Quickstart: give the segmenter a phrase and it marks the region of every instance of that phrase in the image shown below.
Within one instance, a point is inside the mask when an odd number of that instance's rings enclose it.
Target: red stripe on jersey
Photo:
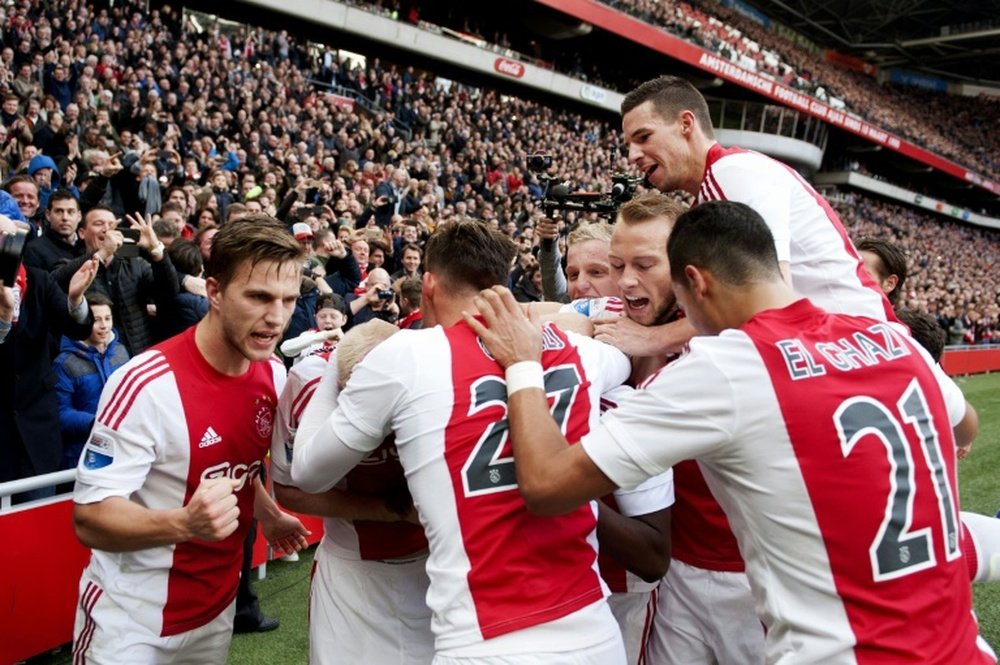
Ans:
[[[837,214],[823,197],[792,168],[783,162],[762,155],[760,156],[779,165],[789,173],[822,211],[826,219],[839,237],[845,251],[855,262],[855,273],[861,286],[871,290],[881,298],[885,320],[897,321],[892,306],[877,284],[867,271]],[[730,155],[750,153],[751,151],[736,147],[725,149],[716,144],[709,150],[706,160],[706,168],[703,186],[708,186],[703,190],[710,194],[703,198],[699,197],[699,202],[705,200],[726,200],[725,194],[715,178],[712,167],[717,160]],[[709,189],[714,190],[714,194],[710,193]]]
[[[596,552],[588,541],[597,526],[593,510],[588,504],[562,517],[542,517],[530,514],[517,488],[506,422],[506,388],[501,367],[485,353],[471,328],[463,322],[444,331],[450,345],[454,402],[453,411],[445,433],[445,459],[451,478],[463,547],[470,565],[467,580],[480,630],[484,640],[558,619],[600,600],[604,594],[594,567]],[[549,327],[546,338],[549,343],[541,358],[555,414],[564,422],[567,439],[577,441],[588,432],[592,406],[587,389],[591,382],[584,372],[579,355],[563,333]],[[575,373],[575,388],[568,381],[558,393],[554,387],[569,374]]]
[[[426,550],[428,545],[422,526],[405,521],[389,522],[357,520],[352,523],[357,539],[358,555],[363,560],[395,559],[412,556]],[[400,464],[394,436],[390,435],[344,477],[344,490],[361,495],[386,497],[392,494],[401,494],[408,491],[404,470]]]
[[[645,618],[640,645],[639,654],[637,665],[647,665],[646,653],[647,647],[654,623],[658,604],[658,586],[650,591],[648,601],[647,601]]]
[[[81,606],[84,612],[85,622],[73,651],[74,665],[84,665],[86,661],[86,653],[89,647],[96,629],[96,623],[93,618],[92,613],[93,609],[103,593],[102,589],[92,582],[89,582],[81,598]]]
[[[111,429],[117,430],[128,413],[137,397],[142,389],[151,382],[165,374],[169,373],[171,369],[167,364],[160,366],[143,378],[141,382],[136,384],[133,390],[123,397],[127,397],[123,402],[119,411],[116,413],[112,422],[106,423]]]
[[[963,556],[969,570],[969,580],[974,582],[979,568],[980,555],[978,545],[974,537],[966,526],[964,521],[961,522],[961,537]]]
[[[674,465],[675,502],[671,509],[672,558],[705,570],[733,572],[745,571],[745,566],[727,517],[706,483],[698,462],[693,460],[687,460]]]
[[[950,545],[946,530],[949,513],[954,529],[959,529],[955,446],[946,408],[933,371],[913,347],[913,341],[872,319],[831,315],[802,300],[785,309],[782,317],[760,313],[744,326],[765,365],[778,400],[787,433],[824,544],[836,593],[829,602],[842,604],[855,638],[850,645],[859,665],[893,665],[906,662],[943,665],[995,663],[977,648],[978,630],[971,613],[971,596],[966,564]],[[796,348],[824,369],[790,377],[791,368],[777,342],[795,339]],[[852,342],[859,348],[849,370],[840,370],[819,349]],[[878,356],[872,351],[877,347],[890,349]],[[873,344],[865,349],[859,335]]]
[[[165,365],[165,361],[162,355],[157,353],[147,360],[128,369],[99,416],[98,420],[103,423],[108,424],[113,414],[121,405],[122,400],[127,399],[137,381],[141,381],[149,371],[153,371]]]
[[[297,427],[303,412],[310,401],[322,377],[316,377],[305,384],[293,401],[291,408],[292,414],[292,422],[290,426]]]

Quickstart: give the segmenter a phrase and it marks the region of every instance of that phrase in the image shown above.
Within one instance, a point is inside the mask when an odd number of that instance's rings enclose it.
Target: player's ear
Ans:
[[[702,270],[693,265],[686,265],[684,271],[688,283],[687,285],[691,293],[695,295],[698,299],[703,299],[707,290],[707,280],[705,275]]]
[[[218,308],[221,295],[221,290],[218,280],[214,277],[210,277],[206,279],[205,289],[206,287],[206,296],[211,307]]]

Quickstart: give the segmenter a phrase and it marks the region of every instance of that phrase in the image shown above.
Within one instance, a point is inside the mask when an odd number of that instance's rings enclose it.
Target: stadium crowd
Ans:
[[[609,227],[570,213],[556,224],[543,218],[544,178],[528,169],[530,155],[551,155],[550,173],[572,190],[608,191],[612,174],[651,159],[657,142],[639,146],[652,107],[642,101],[625,113],[626,135],[605,122],[370,58],[362,65],[278,31],[216,23],[204,29],[171,6],[151,10],[130,2],[96,10],[71,0],[49,4],[19,0],[3,9],[0,65],[2,186],[0,232],[26,231],[24,266],[0,292],[0,482],[75,466],[74,524],[79,541],[95,552],[81,580],[74,657],[109,662],[157,649],[214,654],[192,662],[216,662],[239,623],[227,581],[247,580],[256,518],[268,542],[291,554],[305,546],[306,527],[276,505],[257,474],[268,449],[276,498],[286,507],[352,523],[385,522],[410,533],[404,544],[391,531],[375,552],[360,534],[342,534],[354,549],[340,561],[316,559],[337,588],[325,601],[340,602],[349,570],[360,570],[357,603],[375,605],[366,581],[406,574],[414,589],[385,601],[384,618],[395,618],[403,595],[416,602],[420,622],[431,623],[425,597],[436,598],[435,616],[482,593],[459,566],[447,573],[466,586],[449,601],[422,587],[425,548],[440,558],[441,543],[509,555],[546,556],[527,573],[568,594],[566,603],[548,590],[502,583],[515,565],[474,564],[496,578],[481,587],[530,596],[524,627],[505,625],[491,637],[485,616],[458,613],[447,630],[515,653],[549,643],[547,611],[579,605],[558,645],[588,639],[594,662],[624,662],[624,646],[594,571],[592,541],[569,565],[517,533],[547,533],[575,547],[598,523],[589,502],[577,507],[578,516],[559,522],[529,515],[517,487],[511,461],[497,460],[505,433],[489,408],[499,382],[482,382],[498,360],[482,350],[486,335],[463,318],[473,307],[488,318],[480,288],[507,285],[522,303],[545,298],[542,259],[577,236],[607,246]],[[949,225],[850,191],[832,197],[853,236],[886,236],[907,253],[911,269],[903,306],[930,311],[959,342],[987,343],[997,336],[997,234]],[[603,517],[621,571],[619,594],[639,593],[623,623],[641,633],[670,553],[633,543],[664,542],[674,473],[659,469],[644,490],[657,498],[620,495],[636,512]],[[599,336],[630,325],[681,328],[705,323],[694,301],[686,319],[674,303],[653,314],[673,293],[643,292],[645,278],[664,288],[667,264],[646,265],[645,243],[655,236],[658,256],[683,206],[659,193],[643,193],[623,206],[618,241],[632,233],[641,280],[617,302],[636,318],[610,317]],[[411,479],[411,460],[373,422],[391,413],[378,399],[356,398],[360,389],[382,397],[403,384],[404,366],[412,381],[391,409],[415,395],[413,427],[461,430],[473,448],[462,471],[463,492],[441,492],[442,483]],[[749,181],[725,167],[744,158],[797,185],[792,196],[809,200],[816,235],[793,219],[799,239],[837,232],[814,192],[780,165],[757,154],[721,156],[708,124],[694,133],[730,193]],[[513,507],[527,528],[506,531],[511,520],[469,518],[482,535],[419,528],[435,499],[490,495]],[[364,340],[364,330],[420,328],[422,298],[439,340],[458,330],[467,353],[448,356],[440,344],[396,359],[390,342],[349,381],[354,366],[378,340]],[[887,314],[882,297],[862,283],[856,261],[839,236],[793,267],[808,275],[826,260],[845,266],[858,301]],[[765,221],[747,205],[705,201],[686,219],[739,211],[757,235],[773,286],[791,302]],[[320,421],[353,407],[369,409],[362,455],[323,429],[304,437]],[[588,338],[594,368],[600,381],[621,384],[633,369],[625,354]],[[325,484],[363,459],[362,467],[394,463],[399,476],[368,479],[379,492]],[[966,649],[974,649],[965,569],[953,563],[947,581],[965,593],[944,611],[963,625]],[[442,401],[426,387],[436,380],[475,401],[452,422],[435,411]],[[551,368],[564,371],[584,346],[553,327]],[[642,164],[649,182],[666,192],[680,185],[691,203],[701,181],[670,182],[659,164]],[[742,633],[755,656],[763,654],[761,621],[744,603]],[[331,655],[351,642],[385,641],[345,622],[345,644],[311,644]],[[596,421],[603,392],[594,380],[579,402]],[[315,382],[334,346],[340,342],[336,382]],[[502,637],[538,626],[538,645]],[[638,592],[623,573],[650,565]],[[282,352],[298,387],[271,354],[283,335]],[[141,611],[118,590],[140,585]],[[386,386],[364,385],[382,362]],[[334,604],[312,606],[312,616],[334,616]],[[777,428],[781,420],[760,409],[747,409]],[[659,130],[681,132],[680,125],[658,116]],[[581,573],[581,584],[563,584],[567,569]],[[165,581],[168,571],[184,581],[179,592]],[[36,490],[14,500],[39,498],[52,490]],[[544,376],[526,378],[546,392]],[[512,395],[515,371],[501,389]],[[274,629],[256,621],[249,631]],[[666,353],[648,355],[662,366]],[[442,467],[447,455],[429,454]]]
[[[145,13],[134,3],[96,11],[70,2],[44,7],[26,0],[4,9],[0,75],[3,103],[0,148],[5,185],[36,238],[29,243],[26,263],[50,271],[63,288],[94,250],[112,258],[117,250],[108,231],[124,215],[145,214],[157,236],[139,243],[147,252],[164,243],[168,261],[128,258],[132,271],[114,270],[94,288],[112,297],[116,339],[131,356],[198,320],[206,308],[200,271],[216,226],[249,211],[263,211],[281,218],[304,244],[314,244],[299,310],[287,337],[294,337],[312,326],[318,296],[333,293],[346,300],[347,327],[381,308],[373,291],[358,285],[372,272],[374,283],[386,288],[401,277],[414,276],[422,242],[442,222],[464,216],[487,219],[517,239],[523,251],[510,279],[524,299],[541,298],[534,225],[542,216],[542,182],[526,168],[529,154],[552,154],[556,172],[576,189],[608,191],[611,173],[627,170],[620,131],[604,122],[487,90],[442,83],[431,74],[370,59],[364,67],[310,47],[286,32],[249,28],[197,31],[169,6]],[[838,207],[853,236],[890,235],[906,249],[912,265],[905,306],[934,313],[948,331],[963,330],[952,342],[980,343],[998,339],[996,265],[999,252],[996,234],[936,221],[923,213],[844,193]],[[314,82],[328,81],[370,100],[380,111],[369,115]],[[576,220],[571,213],[562,227],[564,237]],[[379,316],[400,315],[396,305]],[[67,339],[62,350],[74,354]]]
[[[688,3],[677,0],[604,0],[607,4],[714,52],[743,67],[811,95],[837,108],[843,108],[904,138],[995,179],[1000,175],[1000,144],[997,131],[1000,104],[994,96],[959,97],[943,93],[878,82],[870,75],[849,70],[826,61],[823,54],[763,26],[719,2]]]

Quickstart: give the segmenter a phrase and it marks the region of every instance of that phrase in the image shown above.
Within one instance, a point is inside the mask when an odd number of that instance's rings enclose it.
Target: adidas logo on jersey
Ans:
[[[222,438],[210,425],[203,435],[199,443],[199,448],[206,448],[222,442]]]

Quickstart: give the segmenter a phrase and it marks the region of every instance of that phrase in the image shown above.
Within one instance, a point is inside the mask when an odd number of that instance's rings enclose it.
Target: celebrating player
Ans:
[[[506,388],[501,369],[462,318],[481,288],[505,283],[516,249],[511,239],[481,223],[458,220],[437,231],[426,244],[423,296],[426,329],[401,331],[371,351],[358,366],[338,397],[332,381],[321,382],[298,427],[291,479],[301,490],[325,492],[392,433],[429,546],[427,601],[433,613],[436,661],[440,665],[480,662],[622,665],[625,658],[620,632],[604,600],[607,591],[598,574],[593,539],[597,507],[587,503],[555,519],[530,514],[517,489],[513,461],[507,448]],[[543,361],[553,412],[572,437],[582,436],[597,421],[600,394],[623,381],[629,373],[628,359],[610,347],[547,326]]]
[[[134,358],[110,378],[100,398],[96,423],[81,455],[75,493],[74,520],[78,538],[94,552],[80,582],[80,598],[74,633],[74,658],[92,663],[223,663],[231,640],[236,593],[245,537],[255,516],[269,542],[280,550],[295,551],[305,546],[308,533],[299,520],[280,511],[259,481],[259,469],[270,444],[278,391],[284,380],[284,369],[271,355],[291,316],[299,290],[301,264],[298,244],[277,220],[259,214],[226,225],[215,238],[206,270],[209,313],[197,326]]]
[[[467,318],[496,359],[518,379],[508,383],[509,420],[519,487],[532,511],[558,515],[617,486],[631,487],[682,459],[699,458],[710,486],[732,521],[763,622],[767,627],[767,661],[774,663],[996,663],[996,658],[978,635],[959,540],[953,428],[966,414],[960,391],[900,329],[877,319],[828,314],[795,295],[783,278],[772,236],[758,214],[743,204],[722,202],[702,205],[678,219],[667,246],[675,292],[695,330],[711,337],[692,339],[689,352],[616,409],[577,445],[570,446],[549,414],[539,365],[540,333],[504,290],[485,291],[476,304],[486,323]]]
[[[338,663],[364,663],[368,665],[429,664],[433,656],[433,638],[430,625],[431,616],[425,598],[429,581],[425,569],[427,542],[422,529],[416,524],[405,480],[391,435],[336,486],[321,494],[308,494],[293,486],[290,470],[295,435],[302,415],[324,373],[341,388],[357,364],[375,345],[399,331],[392,324],[376,319],[351,328],[330,360],[330,353],[312,355],[293,367],[279,401],[270,467],[278,501],[287,508],[324,517],[324,536],[317,549],[311,583],[309,622],[310,664],[319,665]]]

